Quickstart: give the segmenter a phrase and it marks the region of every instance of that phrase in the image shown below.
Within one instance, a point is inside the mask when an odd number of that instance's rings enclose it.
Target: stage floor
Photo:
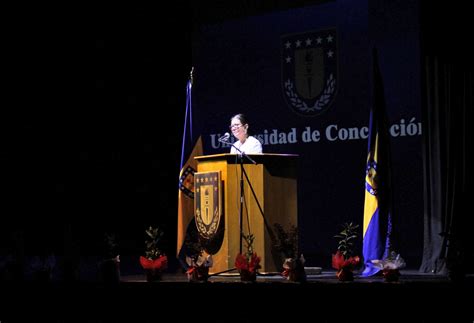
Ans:
[[[447,277],[443,275],[437,275],[433,274],[421,273],[416,270],[401,270],[398,284],[411,283],[415,282],[420,283],[451,283]],[[307,274],[307,283],[341,283],[336,276],[336,272],[333,270],[326,271],[322,270],[320,274]],[[239,274],[235,272],[213,275],[209,278],[208,283],[239,283],[241,282]],[[257,283],[271,283],[294,284],[278,273],[273,273],[271,274],[263,274],[257,275]],[[160,282],[167,283],[173,282],[180,283],[189,283],[185,273],[164,273]],[[367,277],[361,277],[355,274],[353,283],[383,283],[384,281],[383,276]],[[146,276],[144,275],[121,275],[121,282],[133,283],[146,282]],[[470,280],[474,275],[468,275],[467,279]],[[311,272],[311,270],[307,270],[306,273]]]
[[[324,271],[317,275],[308,275],[306,283],[293,283],[278,275],[260,275],[255,283],[241,282],[239,275],[226,275],[212,276],[207,283],[189,283],[184,272],[164,274],[160,282],[146,282],[145,275],[123,275],[119,283],[84,282],[14,283],[0,285],[2,300],[0,304],[0,321],[5,322],[22,322],[33,313],[36,321],[61,322],[160,322],[171,317],[173,322],[234,322],[238,323],[259,322],[347,322],[363,320],[389,322],[471,322],[474,318],[474,276],[469,274],[463,282],[454,283],[443,276],[419,273],[415,270],[402,270],[399,282],[391,283],[384,282],[383,277],[360,278],[356,276],[353,282],[339,282],[334,271]],[[73,314],[60,315],[64,312]]]

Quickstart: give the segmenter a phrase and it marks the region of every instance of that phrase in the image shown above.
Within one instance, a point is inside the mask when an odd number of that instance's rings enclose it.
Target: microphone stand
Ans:
[[[243,156],[245,156],[252,164],[257,165],[256,161],[242,151],[232,143],[228,142],[223,139],[219,139],[218,141],[225,145],[229,145],[235,148],[239,152],[240,166],[241,173],[240,180],[240,203],[239,218],[240,232],[239,253],[242,254],[243,223],[243,217],[244,195],[244,184],[243,177],[245,176],[257,205],[264,221],[266,227],[270,235],[270,240],[271,238],[273,244],[275,240],[274,235],[270,227],[265,218],[263,210],[260,204],[243,165]],[[213,274],[209,276],[214,276],[231,271],[235,270],[237,268],[233,268],[217,273]]]
[[[253,165],[257,164],[256,161],[242,151],[232,143],[221,141],[223,143],[231,146],[235,148],[239,153],[240,169],[241,173],[240,180],[240,207],[239,214],[240,236],[239,249],[239,253],[242,254],[242,249],[243,227],[243,217],[244,195],[244,182],[243,178],[245,177],[248,183],[255,200],[262,216],[265,220],[264,214],[255,192],[251,184],[247,174],[244,168],[243,157],[245,156]]]
[[[243,175],[245,171],[243,163],[243,159],[244,153],[238,148],[233,144],[231,145],[240,153],[239,157],[240,165],[241,176],[240,177],[240,201],[239,218],[240,232],[239,239],[240,237],[239,248],[239,253],[242,254],[242,249],[243,227],[243,217],[244,195],[244,186]],[[254,160],[252,160],[248,155],[247,157],[252,163],[256,164]]]

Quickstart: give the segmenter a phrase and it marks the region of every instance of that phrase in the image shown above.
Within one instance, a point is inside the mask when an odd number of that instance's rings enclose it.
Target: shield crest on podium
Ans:
[[[213,254],[216,250],[216,240],[219,240],[219,230],[222,217],[222,203],[221,180],[221,176],[220,171],[212,171],[208,172],[199,172],[195,173],[195,220],[200,239],[205,241],[204,245],[206,252]]]

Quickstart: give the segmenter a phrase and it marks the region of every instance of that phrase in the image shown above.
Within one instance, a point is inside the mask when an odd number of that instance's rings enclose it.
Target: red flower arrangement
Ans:
[[[332,267],[337,270],[336,276],[339,280],[344,281],[353,281],[353,270],[359,265],[360,261],[360,257],[358,256],[345,258],[342,252],[338,250],[336,253],[332,255]]]
[[[336,277],[341,281],[351,281],[354,279],[353,275],[353,271],[360,263],[360,256],[351,256],[353,252],[352,248],[354,243],[351,241],[357,238],[357,231],[358,226],[351,223],[345,223],[343,226],[343,230],[337,235],[334,236],[340,239],[338,245],[338,249],[336,253],[332,255],[332,267],[337,270]]]
[[[193,282],[197,281],[206,282],[209,276],[209,269],[213,264],[213,260],[211,255],[205,256],[202,251],[193,258],[189,257],[190,256],[186,257],[186,261],[189,267],[186,272],[188,279],[188,281]]]
[[[144,256],[140,256],[140,263],[142,267],[146,270],[157,271],[162,271],[166,269],[168,264],[168,260],[166,255],[162,255],[158,257],[160,258],[153,259],[149,258],[145,258]]]
[[[253,242],[254,238],[253,234],[243,235],[247,245],[247,254],[238,254],[235,261],[235,266],[238,270],[242,281],[256,281],[257,270],[261,268],[260,263],[260,258],[253,250]]]
[[[235,266],[238,270],[241,276],[241,281],[255,281],[257,272],[260,267],[261,269],[260,262],[260,257],[254,252],[249,258],[245,255],[241,254],[238,254],[235,261]]]
[[[168,264],[168,260],[166,255],[162,253],[158,246],[158,243],[164,233],[158,228],[154,228],[150,226],[145,232],[147,236],[145,243],[146,247],[145,256],[140,256],[140,263],[146,273],[147,281],[153,281],[160,280],[163,271],[167,268]]]

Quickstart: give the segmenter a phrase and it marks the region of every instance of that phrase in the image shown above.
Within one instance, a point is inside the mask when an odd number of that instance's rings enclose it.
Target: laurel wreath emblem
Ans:
[[[330,74],[326,82],[326,86],[322,94],[316,101],[313,106],[308,106],[307,103],[302,100],[294,90],[294,83],[290,80],[286,81],[284,85],[285,87],[285,92],[289,100],[293,106],[298,110],[302,112],[311,112],[321,110],[328,105],[335,91],[336,80],[332,74]]]
[[[211,239],[216,233],[218,228],[219,220],[219,216],[218,209],[215,209],[214,215],[211,222],[208,226],[204,224],[204,222],[201,217],[201,213],[199,208],[196,211],[196,224],[198,228],[198,230],[202,237],[206,239]]]

